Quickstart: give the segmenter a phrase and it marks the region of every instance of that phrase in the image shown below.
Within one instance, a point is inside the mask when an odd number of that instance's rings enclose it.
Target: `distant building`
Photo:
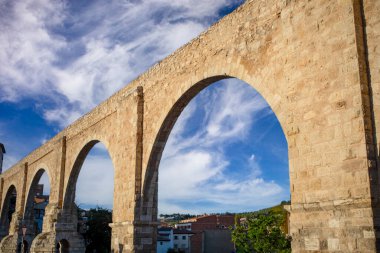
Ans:
[[[173,252],[190,253],[191,247],[190,238],[194,233],[188,230],[174,229],[176,228],[168,227],[159,227],[158,229],[157,240],[157,248],[156,252],[159,253],[166,253],[170,250],[173,250]]]
[[[42,232],[43,220],[45,213],[45,209],[48,204],[48,198],[41,198],[35,197],[34,204],[34,215],[35,231],[36,233],[40,233]]]
[[[173,245],[175,250],[180,250],[181,252],[188,253],[192,252],[191,249],[190,237],[194,235],[194,233],[188,230],[184,229],[173,229],[173,234],[174,238],[173,241]]]
[[[210,245],[213,243],[205,240],[223,240],[223,243],[226,243],[225,251],[218,251],[218,253],[222,253],[224,252],[229,253],[231,252],[230,248],[233,247],[232,241],[230,239],[226,241],[225,237],[226,238],[231,238],[231,232],[228,228],[234,226],[235,215],[205,215],[181,221],[179,224],[176,224],[176,228],[186,229],[195,233],[191,238],[191,244],[190,248],[192,253],[209,253],[204,250],[207,249],[206,245]],[[219,233],[211,232],[215,230],[225,230],[226,232]],[[206,236],[204,235],[205,231],[208,231]]]
[[[37,184],[36,188],[35,189],[35,195],[38,196],[43,196],[44,184]]]
[[[202,233],[202,252],[205,253],[212,253],[216,252],[221,253],[225,252],[226,253],[234,252],[235,250],[234,243],[233,245],[231,234],[231,230],[227,229],[219,229],[217,230],[204,230]]]
[[[36,233],[40,233],[42,232],[43,220],[45,213],[45,209],[49,202],[49,195],[43,195],[44,185],[39,183],[36,187],[35,191],[34,204],[33,208],[34,210],[34,217],[35,231]]]
[[[160,222],[159,227],[170,227],[170,224],[169,223],[162,220],[158,221]]]
[[[174,248],[173,239],[173,229],[169,227],[160,227],[159,229],[158,227],[157,244],[157,253],[167,253],[169,249],[173,249]]]
[[[175,224],[175,228],[184,230],[188,230],[191,231],[191,224],[190,222],[186,223],[182,223],[182,222],[178,224]]]

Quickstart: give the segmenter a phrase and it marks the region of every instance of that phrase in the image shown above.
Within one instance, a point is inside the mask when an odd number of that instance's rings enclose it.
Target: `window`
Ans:
[[[163,245],[163,242],[160,242],[160,245]]]
[[[178,238],[178,236],[174,236],[174,239],[177,240]]]
[[[178,247],[178,245],[176,244],[174,244],[174,248],[177,249]]]
[[[185,240],[186,240],[186,236],[182,236],[182,239]]]

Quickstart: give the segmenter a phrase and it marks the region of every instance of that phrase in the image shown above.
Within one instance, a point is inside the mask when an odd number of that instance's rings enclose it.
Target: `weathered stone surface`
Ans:
[[[233,77],[241,79],[256,89],[266,99],[278,118],[288,142],[291,201],[291,231],[293,252],[376,252],[376,242],[380,236],[379,181],[380,75],[379,49],[380,41],[380,1],[374,0],[363,1],[355,0],[339,1],[323,0],[303,1],[281,0],[249,0],[242,6],[170,56],[162,61],[78,120],[2,174],[0,183],[1,213],[3,219],[8,191],[13,184],[17,191],[17,212],[23,214],[28,208],[28,199],[36,176],[42,168],[48,172],[51,186],[51,205],[48,209],[43,231],[33,242],[35,252],[42,252],[62,239],[76,241],[74,200],[76,181],[82,164],[89,150],[100,140],[109,151],[115,170],[114,205],[112,232],[112,247],[115,252],[155,252],[157,210],[158,166],[167,138],[177,118],[189,101],[201,90],[217,80]],[[9,235],[20,233],[11,229]]]

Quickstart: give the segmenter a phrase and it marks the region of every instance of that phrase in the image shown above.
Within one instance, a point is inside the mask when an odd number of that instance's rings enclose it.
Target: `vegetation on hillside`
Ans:
[[[174,214],[160,214],[159,217],[161,218],[173,220],[182,220],[191,218],[196,217],[196,215],[188,214],[172,213]]]
[[[284,230],[286,227],[286,212],[283,207],[284,204],[289,204],[286,202],[282,202],[281,205],[255,212],[241,214],[235,215],[235,227],[232,232],[232,240],[235,244],[238,253],[247,253],[251,252],[262,253],[270,252],[275,253],[291,253],[291,238],[285,234]]]

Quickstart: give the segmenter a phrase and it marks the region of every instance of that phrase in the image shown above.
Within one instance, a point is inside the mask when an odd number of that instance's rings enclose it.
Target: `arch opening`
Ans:
[[[22,225],[25,229],[25,235],[23,235],[23,239],[30,245],[35,237],[43,231],[43,227],[45,215],[45,210],[49,203],[50,191],[50,180],[46,170],[41,167],[35,174],[31,183],[29,189],[25,205],[25,208],[23,216]]]
[[[17,194],[16,187],[12,184],[8,189],[7,193],[4,200],[2,207],[1,220],[1,225],[0,236],[3,237],[7,235],[8,235],[11,223],[13,218],[13,214],[16,212],[16,208]]]
[[[250,212],[277,205],[289,203],[290,199],[288,152],[287,142],[281,126],[275,114],[264,98],[251,86],[237,79],[230,79],[226,81],[219,81],[220,77],[215,77],[198,83],[188,90],[174,105],[165,119],[156,138],[149,160],[144,182],[142,211],[143,215],[152,215],[153,221],[157,217],[172,217],[176,213],[181,213],[177,219],[204,214],[232,214]],[[226,218],[218,215],[214,228],[223,229],[235,224],[223,224],[217,220]],[[196,231],[192,248],[202,244]],[[190,229],[196,219],[183,225],[178,224],[179,228]],[[159,249],[160,241],[157,245],[157,252]],[[153,202],[153,207],[148,206]],[[288,217],[284,209],[284,215]]]
[[[59,253],[69,253],[70,251],[70,245],[68,241],[69,240],[63,239],[59,241],[56,246],[56,252]]]
[[[110,252],[111,240],[111,229],[109,225],[112,221],[113,196],[114,176],[114,169],[111,157],[105,145],[97,140],[93,140],[86,144],[82,149],[76,159],[69,180],[63,205],[65,210],[68,210],[75,219],[77,231],[84,239],[86,248],[86,252],[92,252],[95,250],[98,252]]]
[[[22,240],[22,242],[18,243],[17,250],[17,252],[24,253],[30,252],[29,251],[29,244],[27,240]]]

